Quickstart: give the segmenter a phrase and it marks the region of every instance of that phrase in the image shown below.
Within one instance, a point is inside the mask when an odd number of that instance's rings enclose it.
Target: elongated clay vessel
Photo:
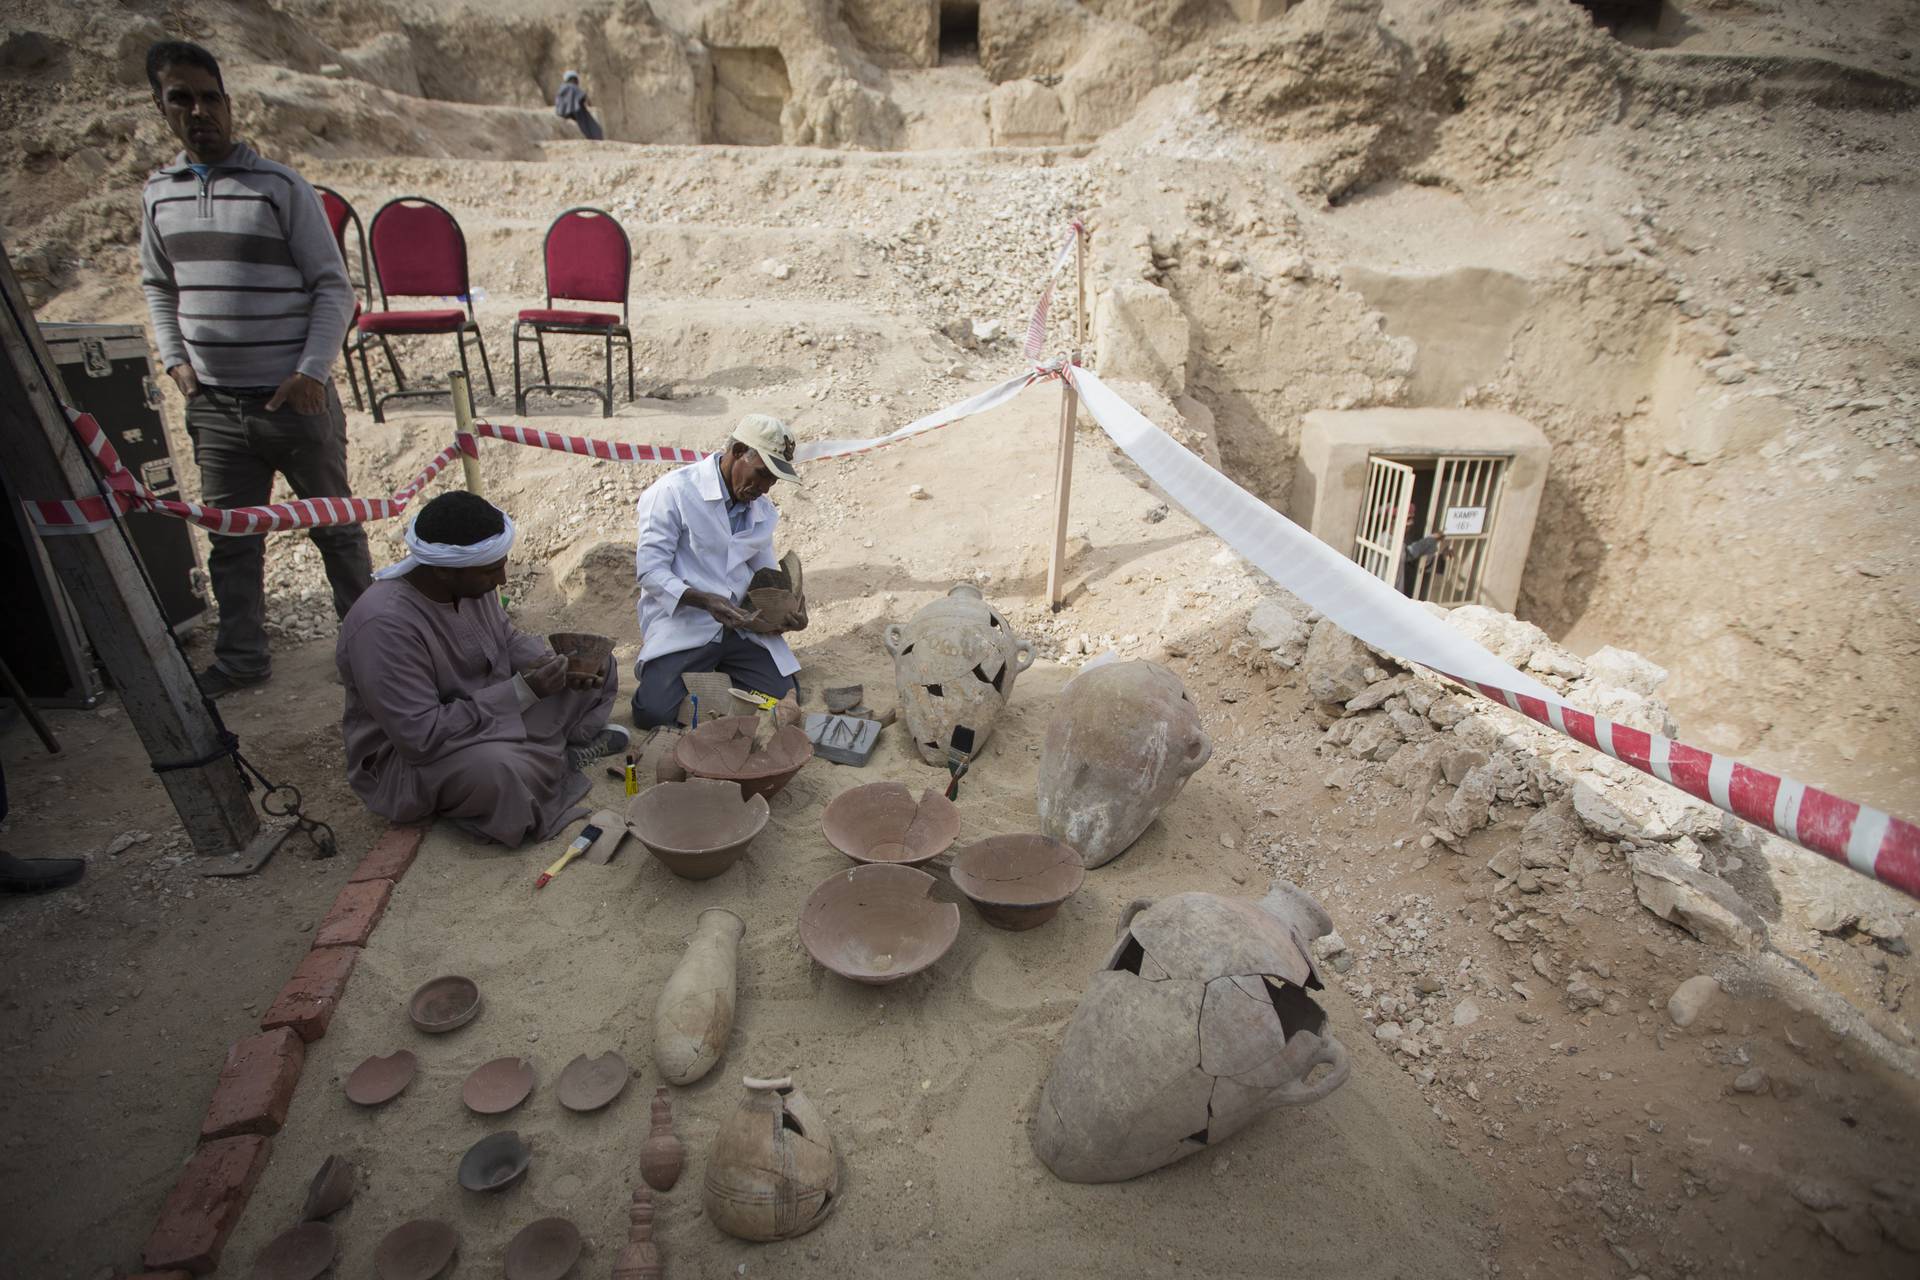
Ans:
[[[659,1087],[651,1108],[651,1132],[640,1148],[639,1161],[643,1180],[655,1191],[666,1192],[676,1184],[684,1163],[684,1146],[673,1132],[671,1108],[666,1088]]]
[[[613,1280],[664,1280],[664,1268],[656,1246],[652,1239],[653,1222],[655,1211],[650,1190],[644,1187],[635,1190],[629,1212],[630,1217],[629,1240],[617,1257],[612,1272]]]
[[[1327,1032],[1327,1018],[1307,993],[1322,986],[1307,946],[1331,929],[1331,921],[1315,899],[1287,881],[1276,879],[1261,903],[1202,893],[1182,893],[1156,902],[1136,901],[1127,910],[1106,966],[1091,978],[1043,1088],[1031,1136],[1035,1153],[1059,1178],[1075,1182],[1110,1182],[1135,1177],[1222,1141],[1274,1106],[1315,1102],[1342,1086],[1350,1070],[1345,1048]],[[1329,1073],[1309,1085],[1309,1074],[1324,1063]]]
[[[673,1085],[687,1086],[703,1077],[724,1052],[735,1009],[738,943],[745,931],[744,922],[732,912],[718,907],[702,911],[685,955],[660,993],[654,1016],[654,1057],[663,1078]]]
[[[718,1132],[705,1166],[702,1203],[706,1216],[722,1230],[743,1240],[764,1241],[792,1238],[813,1229],[831,1212],[839,1190],[838,1156],[820,1111],[786,1077],[772,1079],[745,1078],[746,1096]]]
[[[1043,832],[1080,850],[1087,868],[1101,867],[1130,847],[1210,757],[1211,747],[1197,711],[1176,675],[1156,663],[1140,660],[1111,663],[1076,675],[1062,690],[1045,738],[1037,775],[1037,805]]]
[[[888,625],[882,643],[894,659],[901,714],[920,754],[927,763],[944,768],[954,727],[964,726],[973,730],[975,754],[986,745],[994,724],[1011,695],[1015,679],[1034,662],[1034,650],[972,585],[958,584],[944,597],[923,607],[905,625]]]

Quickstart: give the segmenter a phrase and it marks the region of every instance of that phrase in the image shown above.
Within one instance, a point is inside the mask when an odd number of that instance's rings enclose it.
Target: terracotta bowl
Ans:
[[[444,1271],[457,1250],[459,1239],[453,1228],[444,1222],[431,1219],[418,1219],[408,1222],[388,1233],[377,1247],[374,1259],[376,1273],[380,1280],[430,1280]]]
[[[953,944],[959,931],[959,909],[953,902],[940,902],[929,896],[938,881],[917,868],[885,863],[860,865],[835,875],[815,889],[804,906],[797,926],[803,943],[821,965],[854,981],[876,985],[893,982],[925,969],[941,958]]]
[[[784,787],[813,756],[813,747],[804,730],[791,724],[778,728],[764,752],[750,751],[758,716],[728,716],[702,720],[700,727],[683,735],[675,749],[675,759],[690,777],[721,779],[737,783],[743,795],[771,797]]]
[[[743,796],[741,787],[732,781],[699,777],[680,782],[660,782],[629,803],[628,828],[674,875],[697,880],[718,876],[732,866],[769,821],[768,803],[761,794]]]
[[[535,1221],[520,1230],[509,1244],[504,1257],[504,1270],[507,1280],[561,1280],[573,1266],[582,1251],[582,1237],[577,1227],[566,1218],[550,1217]]]
[[[462,1090],[462,1099],[466,1106],[477,1114],[488,1115],[501,1114],[516,1107],[528,1097],[534,1087],[535,1075],[531,1059],[509,1056],[493,1060],[474,1070],[465,1080]]]
[[[1080,853],[1069,844],[1041,834],[1015,834],[991,837],[960,849],[955,855],[950,873],[953,884],[967,896],[990,924],[1009,930],[1031,929],[1050,920],[1084,881],[1085,871]]]
[[[560,632],[550,634],[547,639],[554,652],[567,659],[567,674],[575,676],[598,676],[604,673],[613,649],[613,642],[610,637],[589,633]]]
[[[333,1262],[337,1249],[337,1242],[333,1229],[324,1223],[305,1222],[274,1237],[256,1256],[251,1274],[257,1280],[316,1280]]]
[[[942,854],[955,840],[960,827],[959,809],[939,791],[929,787],[916,802],[911,789],[903,783],[887,781],[850,788],[826,805],[821,824],[829,844],[856,862],[919,865]]]
[[[509,1185],[525,1173],[531,1161],[531,1150],[517,1132],[509,1130],[493,1134],[481,1139],[468,1149],[459,1163],[457,1177],[461,1186],[471,1191],[497,1191]]]
[[[409,1017],[417,1028],[430,1034],[441,1034],[465,1025],[472,1020],[480,1010],[481,1000],[476,983],[464,976],[446,975],[429,981],[416,990],[408,1004]]]
[[[609,1104],[624,1090],[632,1076],[631,1066],[618,1052],[610,1051],[597,1057],[581,1054],[569,1063],[560,1075],[556,1089],[559,1102],[570,1110],[581,1112],[594,1111]]]
[[[405,1089],[417,1072],[417,1059],[413,1053],[403,1049],[384,1056],[372,1056],[361,1062],[348,1076],[344,1088],[347,1098],[358,1105],[375,1106],[389,1101]]]

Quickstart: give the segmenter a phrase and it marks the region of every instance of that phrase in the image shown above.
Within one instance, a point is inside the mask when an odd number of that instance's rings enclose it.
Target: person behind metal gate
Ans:
[[[778,479],[803,484],[792,462],[795,444],[788,426],[767,414],[748,414],[740,420],[723,451],[658,478],[638,499],[636,571],[641,594],[637,609],[642,636],[632,706],[635,726],[642,729],[674,724],[684,695],[682,674],[717,671],[731,677],[737,687],[779,698],[795,690],[794,674],[800,665],[782,635],[743,630],[757,618],[740,604],[756,570],[776,568],[772,542],[779,512],[767,494]],[[807,619],[802,611],[794,629],[804,628]]]
[[[215,57],[198,45],[163,40],[149,48],[145,64],[156,104],[184,150],[145,183],[140,255],[141,278],[163,367],[186,399],[186,424],[201,477],[201,499],[218,508],[268,503],[277,471],[301,498],[349,495],[345,415],[330,374],[356,304],[329,222],[314,189],[292,169],[265,159],[233,136],[231,105]],[[265,535],[213,533],[208,568],[219,611],[213,663],[197,675],[204,692],[214,697],[267,680],[271,670],[263,586]],[[323,558],[337,617],[345,615],[370,582],[371,563],[365,533],[357,523],[312,528],[309,535]]]
[[[409,555],[383,570],[343,621],[335,658],[346,691],[343,724],[349,782],[372,811],[397,823],[447,817],[476,835],[512,847],[549,838],[587,811],[577,803],[589,792],[588,765],[626,749],[631,735],[606,721],[619,684],[612,657],[597,677],[569,676],[566,662],[541,638],[515,629],[497,598],[516,528],[508,515],[478,495],[455,489],[426,503],[404,529]]]
[[[596,141],[605,139],[603,129],[589,109],[590,101],[581,85],[578,71],[568,70],[564,74],[562,84],[555,96],[554,109],[557,116],[574,121],[585,138]]]

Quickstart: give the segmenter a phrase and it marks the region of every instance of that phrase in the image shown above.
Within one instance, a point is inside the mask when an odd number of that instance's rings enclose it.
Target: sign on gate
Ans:
[[[1475,507],[1451,507],[1446,510],[1444,518],[1443,531],[1448,536],[1477,536],[1483,532],[1486,510],[1482,505]]]

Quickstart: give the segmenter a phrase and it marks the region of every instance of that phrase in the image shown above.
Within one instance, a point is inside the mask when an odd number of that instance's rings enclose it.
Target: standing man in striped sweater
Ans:
[[[313,188],[293,170],[265,159],[233,137],[231,106],[214,56],[194,43],[160,42],[149,48],[146,64],[157,106],[185,150],[145,184],[141,248],[142,281],[161,359],[183,396],[204,502],[224,508],[268,503],[276,471],[300,497],[347,496],[346,422],[330,371],[353,315],[355,299],[325,213]],[[264,623],[264,534],[212,535],[209,567],[219,613],[213,665],[198,674],[204,692],[215,697],[268,679],[271,661]],[[338,617],[344,615],[370,583],[371,565],[365,533],[358,524],[316,527],[309,534],[322,555]]]

